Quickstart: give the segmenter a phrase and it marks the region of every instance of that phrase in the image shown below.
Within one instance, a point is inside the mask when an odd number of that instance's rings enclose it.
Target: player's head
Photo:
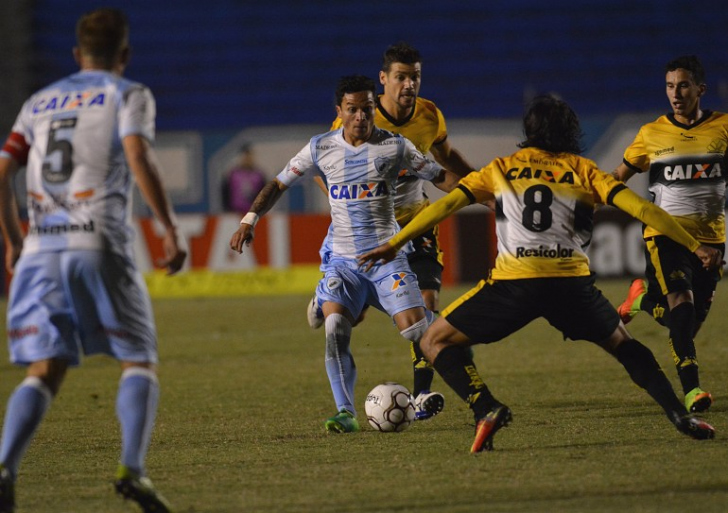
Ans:
[[[666,78],[666,92],[675,116],[681,121],[692,121],[698,117],[700,99],[707,89],[705,82],[705,71],[698,57],[694,55],[685,55],[672,60],[665,66]]]
[[[395,107],[407,111],[414,107],[421,83],[422,61],[419,51],[405,42],[401,42],[388,47],[384,54],[382,66],[379,74],[380,82],[384,88],[384,101],[385,107]]]
[[[83,68],[89,68],[104,69],[121,72],[128,62],[129,52],[128,38],[129,28],[127,17],[120,9],[103,8],[88,12],[78,20],[76,27],[77,46],[74,50],[74,54],[79,65]]]
[[[579,154],[583,151],[580,142],[583,135],[577,115],[566,102],[550,96],[538,96],[530,104],[523,118],[523,127],[526,140],[517,145],[522,148],[535,147],[554,153],[568,153]]]
[[[370,78],[360,75],[343,76],[338,83],[335,94],[337,115],[341,118],[344,136],[349,142],[353,140],[359,142],[366,141],[371,135],[374,125],[374,114],[376,106],[375,99],[375,84]]]

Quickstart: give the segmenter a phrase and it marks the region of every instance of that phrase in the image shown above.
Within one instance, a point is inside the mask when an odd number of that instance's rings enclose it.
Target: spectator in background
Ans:
[[[251,142],[245,142],[240,148],[235,166],[229,171],[223,183],[222,195],[224,210],[234,212],[245,213],[249,211],[253,201],[266,183],[265,173],[258,168],[255,161]]]

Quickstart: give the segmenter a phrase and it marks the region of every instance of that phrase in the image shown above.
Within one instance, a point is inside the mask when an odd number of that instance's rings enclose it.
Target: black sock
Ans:
[[[478,373],[467,347],[452,345],[441,350],[433,363],[434,367],[444,380],[463,400],[467,402],[477,419],[483,416],[499,403],[494,398]]]
[[[689,302],[683,302],[670,311],[670,342],[674,359],[683,390],[685,394],[699,386],[698,366],[693,335],[695,328],[695,309],[693,304]]]
[[[625,368],[634,382],[648,393],[663,409],[673,423],[678,418],[688,413],[685,407],[677,397],[669,381],[655,359],[653,353],[645,346],[634,338],[622,343],[613,353]]]
[[[670,316],[669,309],[664,301],[656,300],[647,294],[645,294],[642,298],[640,305],[640,310],[644,311],[653,317],[653,319],[663,326],[668,327],[669,319]]]
[[[411,342],[411,352],[414,376],[414,381],[413,396],[416,397],[423,391],[429,391],[431,387],[434,375],[434,369],[422,352],[418,342]]]

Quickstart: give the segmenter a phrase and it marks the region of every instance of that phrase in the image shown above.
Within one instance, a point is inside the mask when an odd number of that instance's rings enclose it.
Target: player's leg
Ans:
[[[434,369],[429,361],[425,358],[418,341],[411,341],[410,347],[413,366],[413,392],[417,409],[416,420],[426,420],[439,413],[444,405],[444,397],[441,393],[431,390],[434,376]],[[416,275],[426,310],[435,313],[439,313],[439,292],[441,283],[442,267],[435,257],[427,254],[419,254],[416,249],[415,254],[409,255],[408,259],[412,270]],[[418,238],[419,243],[415,248],[421,247],[425,243]]]
[[[115,481],[117,493],[138,503],[144,511],[166,512],[172,510],[167,500],[157,492],[146,474],[145,460],[150,444],[159,401],[159,385],[156,374],[157,354],[157,340],[151,302],[144,280],[130,257],[102,251],[79,251],[68,251],[63,257],[64,276],[79,326],[82,347],[86,355],[104,354],[114,357],[121,364],[121,374],[116,399],[116,413],[121,433],[121,453]]]
[[[7,403],[0,447],[0,511],[14,511],[14,484],[23,457],[54,396],[60,388],[68,366],[78,362],[74,324],[60,276],[60,261],[57,253],[50,253],[25,255],[19,260],[11,286],[7,314],[10,357],[12,363],[28,366],[25,379],[15,388]]]
[[[477,452],[493,449],[493,438],[497,431],[508,424],[512,417],[510,409],[495,398],[486,385],[476,368],[470,347],[474,342],[485,343],[498,341],[529,323],[534,317],[533,311],[528,307],[531,292],[528,288],[528,280],[516,280],[523,283],[495,282],[483,281],[444,309],[441,317],[435,320],[421,340],[422,351],[443,379],[472,410],[476,424],[476,432],[471,452]]]
[[[325,367],[337,409],[337,414],[326,420],[324,426],[328,432],[341,433],[356,432],[360,429],[356,416],[354,393],[357,376],[356,366],[350,345],[353,321],[365,303],[367,284],[361,280],[359,276],[342,262],[334,260],[317,287],[316,293],[322,302],[326,340],[325,355]]]
[[[643,389],[661,406],[672,423],[682,432],[698,439],[712,438],[714,431],[712,427],[688,415],[687,410],[674,393],[672,386],[649,349],[630,336],[615,309],[594,285],[594,277],[585,277],[564,279],[557,289],[560,295],[566,294],[571,308],[563,308],[563,303],[556,301],[562,308],[555,306],[548,306],[547,320],[569,338],[575,340],[583,339],[596,343],[615,357],[623,365],[634,382]]]

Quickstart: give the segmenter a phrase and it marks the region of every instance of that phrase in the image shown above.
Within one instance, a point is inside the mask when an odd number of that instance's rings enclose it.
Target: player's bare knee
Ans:
[[[68,367],[68,362],[64,360],[54,359],[49,359],[31,363],[28,367],[26,372],[27,378],[39,379],[54,397],[60,389]]]

